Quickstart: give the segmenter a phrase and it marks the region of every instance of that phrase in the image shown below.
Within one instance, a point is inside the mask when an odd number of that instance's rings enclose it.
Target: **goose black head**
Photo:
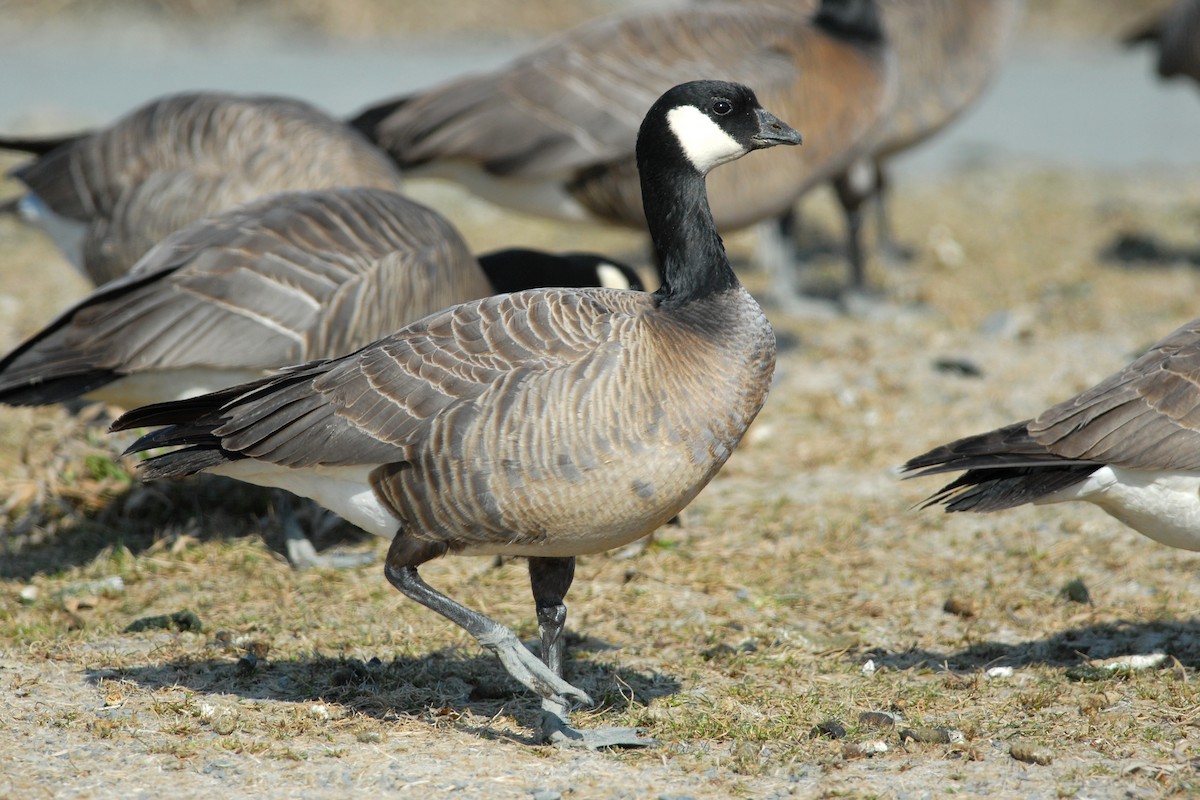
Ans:
[[[701,80],[678,85],[662,95],[647,114],[639,134],[639,141],[647,144],[672,138],[688,162],[699,174],[705,174],[718,165],[734,160],[751,151],[783,144],[801,144],[801,135],[762,107],[752,90],[740,84],[711,80]],[[660,137],[653,134],[665,128],[670,136]]]

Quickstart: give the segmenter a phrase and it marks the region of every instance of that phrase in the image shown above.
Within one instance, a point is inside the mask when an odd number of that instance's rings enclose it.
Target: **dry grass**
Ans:
[[[526,739],[537,705],[462,633],[394,593],[375,567],[344,573],[293,573],[261,539],[274,537],[269,503],[262,495],[215,480],[147,487],[130,480],[116,441],[62,410],[0,410],[0,641],[0,743],[12,756],[0,770],[0,795],[114,794],[120,775],[182,791],[299,792],[312,796],[405,788],[470,797],[525,797],[541,787],[573,796],[927,796],[1185,796],[1200,789],[1196,768],[1200,709],[1197,556],[1160,547],[1089,508],[1023,509],[990,517],[951,516],[911,508],[934,484],[897,483],[889,468],[929,445],[1029,414],[1091,383],[1194,313],[1200,278],[1186,263],[1133,270],[1098,257],[1120,231],[1141,231],[1193,251],[1200,201],[1197,174],[1113,176],[983,169],[932,185],[901,187],[895,225],[919,253],[911,268],[875,269],[897,303],[876,318],[805,322],[772,314],[785,344],[771,399],[743,448],[690,509],[685,530],[667,531],[639,558],[584,558],[570,599],[570,676],[602,702],[579,723],[644,725],[665,746],[646,752],[576,755],[534,746]],[[33,329],[81,287],[38,237],[7,224],[0,228],[5,292],[14,299],[2,345]],[[459,558],[429,565],[426,577],[452,595],[510,623],[526,638],[536,633],[523,566]],[[479,248],[512,236],[556,246],[587,244],[638,259],[636,236],[565,230],[476,205],[449,189],[426,187],[423,196],[456,216]],[[122,632],[136,618],[188,609],[203,621],[204,631]],[[1105,673],[1077,669],[1099,659],[1156,652],[1168,656],[1157,669]],[[835,217],[818,198],[807,245],[820,250]],[[984,372],[978,379],[934,369],[938,357],[967,358]],[[811,733],[832,719],[847,729],[844,739]],[[1070,600],[1063,590],[1078,579],[1091,601]],[[840,262],[818,255],[817,269],[836,274]],[[735,256],[745,258],[749,236],[730,240]],[[761,291],[764,279],[747,267],[746,280]],[[898,714],[895,726],[862,713]],[[888,751],[863,755],[878,740]]]

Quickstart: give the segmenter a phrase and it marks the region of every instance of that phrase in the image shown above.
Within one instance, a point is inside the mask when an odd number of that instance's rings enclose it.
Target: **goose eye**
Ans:
[[[732,110],[733,106],[728,100],[719,98],[713,101],[712,105],[712,109],[715,114],[722,116],[729,114]]]

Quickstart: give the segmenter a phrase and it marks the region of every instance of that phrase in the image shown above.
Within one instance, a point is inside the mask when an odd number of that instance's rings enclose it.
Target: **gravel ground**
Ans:
[[[763,298],[783,346],[771,399],[737,454],[688,510],[683,529],[665,531],[639,556],[583,558],[570,603],[569,677],[602,701],[576,723],[643,725],[663,746],[642,752],[568,753],[528,741],[537,705],[467,638],[393,592],[375,566],[347,572],[293,573],[282,559],[267,501],[218,481],[141,486],[97,422],[107,410],[0,409],[0,753],[0,797],[342,796],[362,789],[389,796],[488,798],[692,797],[1183,797],[1200,790],[1198,555],[1160,547],[1090,507],[1048,507],[969,517],[913,508],[939,483],[897,481],[893,467],[936,443],[1028,416],[1105,376],[1196,312],[1200,250],[1200,168],[1101,172],[988,163],[896,188],[895,230],[917,253],[907,265],[871,264],[887,300],[829,319],[793,319],[772,306],[764,277],[751,265],[752,236],[730,236],[729,247],[747,284]],[[39,235],[0,219],[0,347],[11,347],[86,288]],[[639,237],[509,216],[448,188],[428,184],[413,192],[453,217],[479,250],[519,240],[559,248],[586,246],[640,261]],[[457,558],[429,566],[430,581],[532,637],[536,632],[523,566]],[[816,285],[841,276],[836,218],[826,194],[807,202],[804,239]],[[203,629],[125,631],[138,618],[186,610],[196,613]]]

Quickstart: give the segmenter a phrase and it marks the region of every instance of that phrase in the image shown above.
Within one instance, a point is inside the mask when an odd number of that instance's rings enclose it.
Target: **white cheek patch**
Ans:
[[[616,267],[610,264],[600,263],[597,268],[597,273],[601,288],[626,289],[630,289],[630,283],[623,271]]]
[[[698,171],[706,173],[714,167],[735,159],[746,153],[748,149],[740,144],[698,108],[689,105],[672,108],[667,115],[668,124],[689,160]]]

